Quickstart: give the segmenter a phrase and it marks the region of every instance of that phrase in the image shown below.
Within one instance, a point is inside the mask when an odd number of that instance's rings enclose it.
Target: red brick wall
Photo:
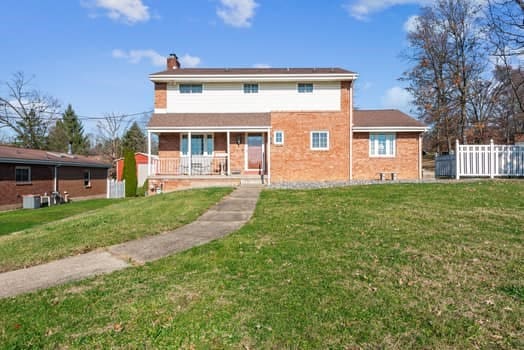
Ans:
[[[99,168],[69,167],[58,167],[58,191],[62,193],[66,190],[72,198],[77,197],[84,197],[102,195],[106,194],[107,188],[107,169]],[[84,187],[84,170],[90,170],[90,187]]]
[[[419,179],[419,133],[396,133],[396,148],[395,157],[388,158],[372,157],[369,156],[369,133],[360,132],[362,133],[354,133],[353,138],[353,179],[357,180],[368,179],[379,179],[379,172],[385,171],[388,172],[396,172],[399,179]]]
[[[178,158],[180,155],[180,133],[163,133],[159,135],[159,150],[158,152],[159,158]]]
[[[215,152],[226,153],[227,151],[227,137],[226,133],[215,133],[214,136],[214,150]]]
[[[12,164],[0,164],[0,205],[16,204],[22,205],[22,195],[50,193],[53,191],[54,181],[54,167],[50,166],[31,165],[31,184],[17,185],[15,181],[15,169],[16,165]],[[23,167],[27,165],[19,165]]]
[[[245,167],[245,142],[246,142],[244,133],[231,133],[230,138],[230,152],[231,170],[234,172],[240,170],[243,175]],[[241,143],[237,145],[237,137],[241,137]]]
[[[155,108],[167,108],[167,83],[155,83]]]
[[[0,206],[12,204],[22,205],[22,195],[35,194],[43,195],[46,191],[49,195],[54,189],[54,166],[31,165],[31,184],[17,185],[15,181],[15,164],[0,164]],[[58,189],[61,193],[68,191],[71,197],[82,197],[102,195],[106,195],[107,179],[107,169],[91,168],[91,188],[84,188],[83,183],[83,173],[86,168],[76,167],[58,167]]]
[[[295,181],[349,181],[349,145],[350,125],[349,120],[350,82],[341,82],[341,110],[332,112],[313,111],[303,112],[271,112],[271,119],[272,132],[279,130],[284,131],[284,146],[271,144],[271,181],[275,183]],[[310,131],[329,131],[329,151],[310,150]]]

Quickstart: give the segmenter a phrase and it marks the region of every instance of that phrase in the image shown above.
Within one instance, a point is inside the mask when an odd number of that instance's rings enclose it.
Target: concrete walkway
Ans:
[[[248,186],[241,186],[202,215],[194,222],[173,231],[168,232],[116,245],[79,255],[24,269],[0,273],[0,298],[12,296],[65,283],[70,281],[77,280],[126,268],[135,264],[140,264],[158,259],[212,241],[238,229],[248,221],[253,213],[262,187]]]

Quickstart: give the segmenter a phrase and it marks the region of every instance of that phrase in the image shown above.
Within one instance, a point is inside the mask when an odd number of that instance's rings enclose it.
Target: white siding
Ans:
[[[171,113],[231,113],[285,111],[335,111],[340,110],[340,82],[314,82],[314,91],[310,93],[297,93],[297,83],[287,82],[283,83],[259,83],[259,92],[248,94],[243,93],[243,83],[203,83],[203,92],[199,94],[179,94],[179,84],[168,85],[167,92],[167,107],[166,112]]]

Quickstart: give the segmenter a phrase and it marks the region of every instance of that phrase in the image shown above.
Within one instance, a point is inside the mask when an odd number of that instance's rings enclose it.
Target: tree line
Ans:
[[[407,83],[407,90],[411,93],[417,117],[431,127],[425,138],[425,148],[439,152],[451,151],[456,138],[462,143],[486,143],[491,139],[501,143],[513,143],[515,134],[524,133],[524,69],[522,65],[524,54],[524,0],[491,0],[486,2],[475,0],[437,0],[431,5],[424,7],[414,21],[414,27],[408,34],[408,48],[403,54],[411,66],[399,79]]]
[[[97,121],[97,137],[90,140],[84,129],[83,123],[70,104],[61,112],[61,106],[57,99],[31,88],[32,79],[27,78],[24,73],[19,72],[14,74],[10,80],[3,83],[4,93],[0,95],[0,129],[6,129],[14,136],[10,139],[2,142],[25,148],[39,149],[67,153],[70,147],[73,154],[88,155],[99,155],[108,161],[113,162],[124,155],[125,150],[132,152],[147,152],[147,140],[144,132],[136,120],[130,123],[127,115],[114,114],[108,114]]]

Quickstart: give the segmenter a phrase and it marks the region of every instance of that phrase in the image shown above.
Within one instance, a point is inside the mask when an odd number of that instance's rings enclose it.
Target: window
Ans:
[[[329,132],[327,131],[312,131],[311,134],[311,149],[314,150],[328,150],[329,148]]]
[[[396,138],[394,133],[370,133],[369,140],[369,155],[373,157],[395,157],[395,138]]]
[[[284,132],[282,131],[275,131],[274,134],[274,144],[277,145],[283,145],[284,143]]]
[[[16,184],[27,184],[31,183],[31,168],[29,167],[24,167],[20,166],[15,168],[15,178]]]
[[[191,134],[191,155],[212,155],[214,150],[214,143],[212,134]],[[181,138],[181,147],[180,147],[183,157],[188,155],[188,134],[183,134]]]
[[[86,188],[91,186],[90,181],[90,170],[85,170],[83,176],[84,187],[86,187]]]
[[[179,87],[179,92],[182,94],[198,93],[202,93],[203,89],[203,88],[202,84],[180,84]]]
[[[243,85],[244,93],[250,94],[248,93],[258,93],[259,88],[258,84],[245,84]]]
[[[298,83],[298,92],[301,93],[312,93],[313,91],[313,84],[311,83]]]

